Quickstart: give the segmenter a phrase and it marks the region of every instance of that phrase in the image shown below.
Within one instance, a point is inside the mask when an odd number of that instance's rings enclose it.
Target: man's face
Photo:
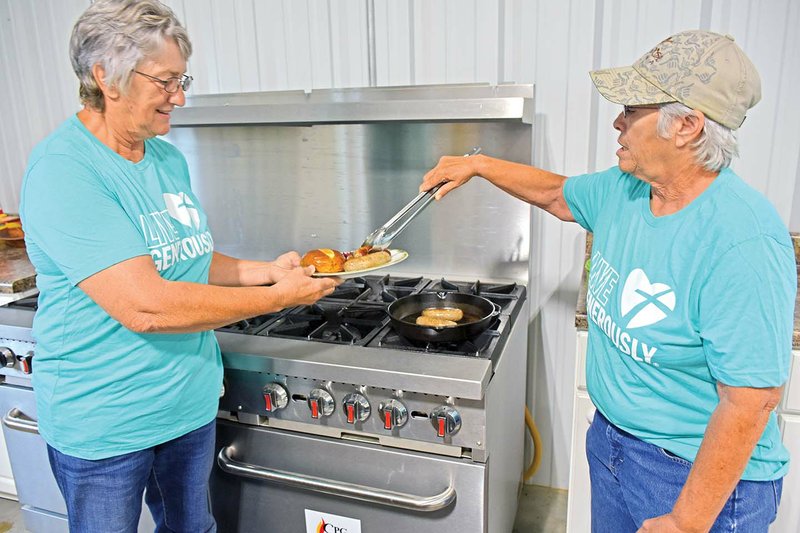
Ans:
[[[616,152],[621,170],[647,182],[660,175],[662,170],[667,163],[667,150],[671,144],[671,140],[660,137],[657,133],[657,125],[659,113],[657,106],[627,106],[624,112],[619,114],[613,124],[614,128],[621,132],[618,141],[621,146]]]

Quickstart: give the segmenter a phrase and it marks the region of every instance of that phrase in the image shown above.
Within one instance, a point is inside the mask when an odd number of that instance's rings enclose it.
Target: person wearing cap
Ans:
[[[770,203],[728,168],[737,151],[736,131],[744,123],[747,111],[760,100],[760,80],[755,67],[731,37],[705,31],[684,31],[663,40],[632,66],[591,72],[594,85],[605,98],[624,107],[612,124],[619,133],[618,165],[605,171],[568,178],[539,168],[479,155],[471,157],[444,157],[425,175],[420,191],[445,181],[436,194],[437,200],[477,175],[515,196],[593,233],[587,300],[589,343],[587,358],[587,391],[598,410],[585,438],[591,478],[592,531],[731,531],[766,532],[776,515],[790,456],[782,443],[775,412],[789,370],[797,273],[789,232]]]

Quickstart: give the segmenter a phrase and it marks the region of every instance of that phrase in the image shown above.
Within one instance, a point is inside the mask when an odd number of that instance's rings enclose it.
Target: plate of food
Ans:
[[[398,264],[408,258],[408,252],[400,249],[376,250],[370,250],[363,247],[351,252],[342,252],[332,249],[315,249],[308,252],[304,255],[301,261],[302,266],[314,265],[316,269],[313,277],[333,277],[348,278],[357,277],[370,272]]]

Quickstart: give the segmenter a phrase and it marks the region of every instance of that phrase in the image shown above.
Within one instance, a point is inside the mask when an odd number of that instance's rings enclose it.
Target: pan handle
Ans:
[[[456,492],[454,486],[449,486],[441,493],[431,496],[420,496],[318,477],[277,470],[238,461],[233,458],[236,452],[235,446],[230,445],[220,449],[217,458],[218,465],[225,472],[240,476],[279,483],[289,486],[362,501],[422,512],[432,512],[449,506],[456,500]]]

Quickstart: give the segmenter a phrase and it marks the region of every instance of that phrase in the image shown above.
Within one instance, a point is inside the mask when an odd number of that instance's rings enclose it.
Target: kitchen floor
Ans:
[[[565,533],[566,526],[567,491],[534,485],[525,485],[520,496],[520,503],[515,522],[513,533]],[[19,509],[19,505],[16,501],[0,498],[0,533],[26,533]]]

